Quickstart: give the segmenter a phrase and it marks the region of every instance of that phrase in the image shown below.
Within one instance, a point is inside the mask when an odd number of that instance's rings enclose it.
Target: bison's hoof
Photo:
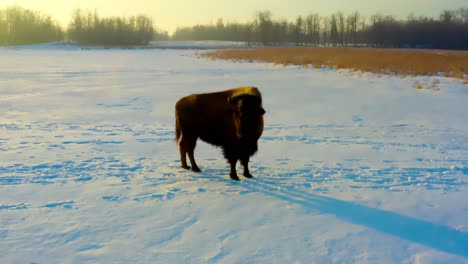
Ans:
[[[191,168],[190,167],[186,165],[185,166],[183,165],[180,167],[187,170]]]
[[[192,171],[197,172],[201,172],[201,171],[198,167],[194,167],[193,166]]]
[[[239,177],[237,176],[230,176],[231,179],[236,181],[240,181]]]
[[[248,174],[244,174],[244,177],[249,178],[253,178],[253,177],[249,172]]]

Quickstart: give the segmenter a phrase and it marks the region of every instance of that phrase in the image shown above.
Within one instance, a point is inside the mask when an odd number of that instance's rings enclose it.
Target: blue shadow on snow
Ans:
[[[393,212],[361,205],[355,203],[318,195],[296,190],[278,189],[279,182],[271,182],[260,178],[256,178],[245,180],[240,183],[216,176],[207,175],[207,178],[228,183],[251,191],[265,194],[282,200],[300,205],[310,209],[315,209],[322,213],[334,215],[338,218],[345,221],[377,230],[406,240],[424,245],[444,252],[461,256],[468,257],[468,234],[449,227],[433,223]]]

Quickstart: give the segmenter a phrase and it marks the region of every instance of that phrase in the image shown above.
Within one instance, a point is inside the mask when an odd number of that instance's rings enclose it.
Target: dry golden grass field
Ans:
[[[250,61],[260,61],[286,65],[290,64],[299,65],[311,65],[316,68],[320,68],[326,66],[338,69],[349,69],[353,71],[358,71],[389,74],[397,74],[402,76],[415,75],[441,75],[462,79],[468,85],[468,51],[424,50],[394,49],[360,48],[327,48],[305,47],[269,47],[267,48],[239,49],[234,49],[220,50],[203,54],[202,56],[214,59],[241,60]]]

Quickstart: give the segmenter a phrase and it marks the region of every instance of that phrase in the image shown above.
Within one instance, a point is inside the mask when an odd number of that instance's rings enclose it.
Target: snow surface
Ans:
[[[354,75],[332,70],[277,66],[263,63],[239,63],[198,59],[194,50],[83,50],[69,47],[55,48],[45,46],[37,48],[0,48],[0,263],[468,263],[468,124],[467,119],[468,87],[457,80],[439,77],[402,78],[368,74]],[[174,141],[174,102],[186,94],[221,90],[244,85],[258,85],[264,97],[265,131],[259,142],[259,152],[251,161],[251,172],[257,178],[232,182],[228,176],[228,165],[222,158],[220,150],[202,142],[198,143],[195,156],[203,172],[199,174],[180,169],[178,151]],[[415,81],[432,83],[436,79],[440,90],[414,88]]]

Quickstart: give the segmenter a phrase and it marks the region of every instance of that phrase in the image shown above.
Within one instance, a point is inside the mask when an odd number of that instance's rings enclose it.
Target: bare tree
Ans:
[[[357,37],[358,31],[358,25],[360,17],[358,12],[356,11],[349,15],[347,19],[347,28],[348,36],[347,38],[349,43],[353,44],[354,46],[357,45],[357,41],[358,41]]]
[[[303,32],[304,30],[304,38],[308,45],[318,45],[320,40],[320,18],[318,14],[314,14],[310,13],[305,19],[304,26]]]
[[[312,13],[305,18],[304,27],[304,38],[307,45],[312,45],[313,43],[314,23]]]
[[[338,19],[335,13],[331,16],[330,23],[330,30],[329,37],[330,41],[333,46],[337,46],[340,41],[340,37],[338,31]]]
[[[449,23],[453,21],[455,17],[455,13],[454,11],[444,10],[440,15],[440,19],[442,22]]]
[[[267,11],[262,11],[257,13],[256,18],[256,22],[257,22],[259,38],[260,42],[266,45],[270,44],[272,39],[272,27],[273,25],[271,17],[272,16],[270,11],[266,10]]]
[[[322,45],[325,46],[329,45],[331,41],[330,40],[330,24],[328,16],[327,18],[326,16],[323,20],[322,41]]]
[[[344,46],[345,42],[345,29],[346,27],[345,22],[345,18],[343,13],[342,12],[338,12],[336,15],[337,19],[338,35],[338,39],[339,45]]]
[[[302,16],[299,16],[296,20],[295,26],[294,29],[294,33],[295,37],[294,41],[298,47],[299,46],[302,45],[304,40],[303,37],[304,34],[303,33],[304,22]]]

